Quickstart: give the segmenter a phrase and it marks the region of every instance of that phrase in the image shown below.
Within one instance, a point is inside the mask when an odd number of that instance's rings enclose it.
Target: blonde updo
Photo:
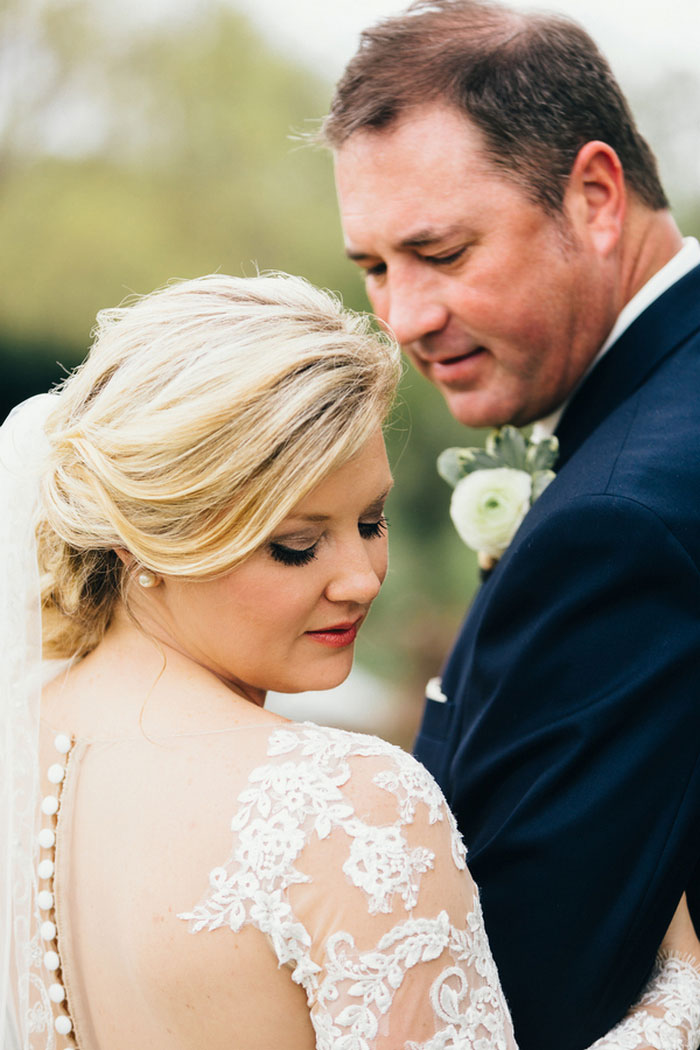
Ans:
[[[390,339],[373,331],[369,318],[345,310],[338,299],[299,278],[278,274],[247,278],[217,275],[171,284],[122,308],[100,312],[91,351],[83,364],[61,385],[57,407],[46,426],[52,449],[42,487],[42,515],[37,531],[41,572],[45,656],[83,656],[100,642],[125,584],[125,570],[114,548],[126,548],[137,564],[167,575],[205,579],[227,572],[258,548],[311,489],[360,450],[389,410],[399,376],[399,350]]]

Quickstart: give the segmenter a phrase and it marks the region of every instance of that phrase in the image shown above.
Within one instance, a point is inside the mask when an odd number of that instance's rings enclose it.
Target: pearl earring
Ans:
[[[151,588],[157,586],[159,581],[155,573],[148,569],[144,569],[138,573],[137,579],[140,586],[144,588]]]

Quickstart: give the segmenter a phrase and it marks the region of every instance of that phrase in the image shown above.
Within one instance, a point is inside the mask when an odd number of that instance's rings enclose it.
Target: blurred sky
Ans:
[[[667,70],[687,69],[700,71],[700,3],[696,0],[540,0],[539,4],[524,0],[510,0],[515,7],[557,10],[575,17],[591,32],[608,57],[623,83],[644,82]],[[269,38],[295,53],[327,76],[336,77],[352,53],[360,30],[383,16],[403,10],[408,5],[402,0],[231,0],[233,5],[246,12]],[[198,0],[120,0],[118,7],[121,15],[128,8],[140,17],[181,17],[198,4]]]

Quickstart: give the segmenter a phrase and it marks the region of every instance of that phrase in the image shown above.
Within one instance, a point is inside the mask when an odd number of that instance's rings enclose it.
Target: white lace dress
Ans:
[[[55,802],[44,809],[39,886],[45,897],[37,939],[32,1049],[116,1050],[125,1045],[147,1046],[151,1050],[269,1049],[322,1050],[515,1050],[514,1036],[459,833],[437,785],[415,759],[379,739],[311,725],[273,722],[232,731],[169,738],[90,741],[57,737],[63,765],[57,772],[53,733],[44,728],[44,756],[54,774],[43,785]],[[681,959],[666,959],[658,968],[640,1005],[595,1050],[695,1050],[700,1040],[700,973]]]

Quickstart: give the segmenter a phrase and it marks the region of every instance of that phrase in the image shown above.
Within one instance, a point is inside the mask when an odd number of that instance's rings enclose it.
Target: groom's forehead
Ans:
[[[423,248],[457,232],[461,235],[470,235],[466,225],[479,216],[485,193],[522,192],[513,179],[495,167],[488,158],[482,134],[469,120],[453,107],[436,104],[411,110],[402,120],[378,131],[361,129],[353,133],[334,153],[335,174],[341,218],[345,232],[347,254],[359,263],[366,247],[361,240],[365,233],[385,234],[394,248]]]

